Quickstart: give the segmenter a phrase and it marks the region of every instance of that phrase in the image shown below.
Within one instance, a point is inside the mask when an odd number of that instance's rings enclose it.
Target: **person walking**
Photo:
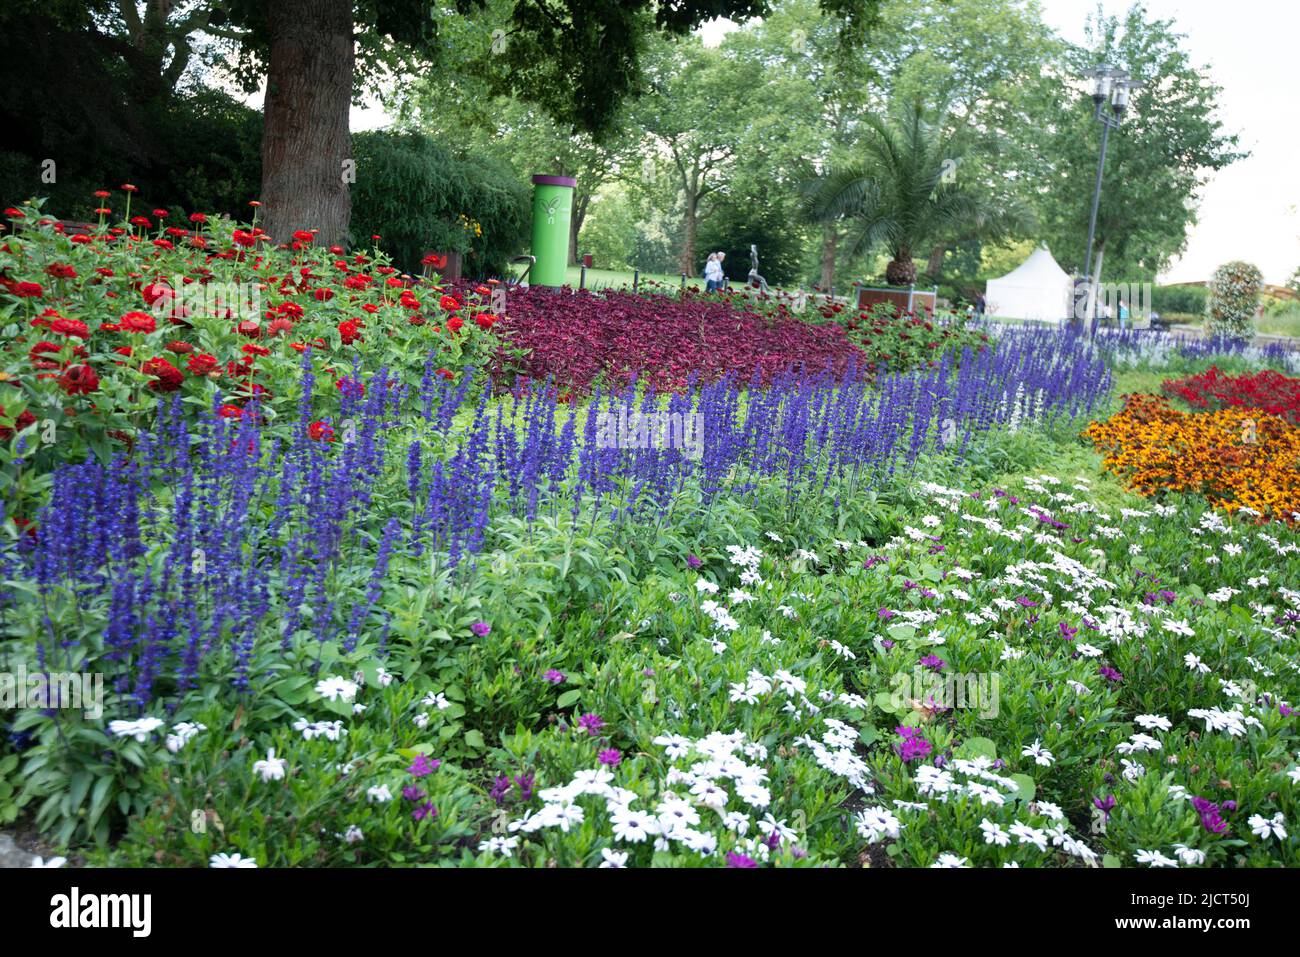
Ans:
[[[721,265],[721,259],[724,254],[717,252],[709,253],[704,270],[703,275],[706,282],[706,292],[713,292],[722,287],[723,272]]]

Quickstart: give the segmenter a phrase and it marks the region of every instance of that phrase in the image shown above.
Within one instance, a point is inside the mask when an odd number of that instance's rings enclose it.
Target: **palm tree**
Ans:
[[[996,208],[992,202],[958,186],[954,176],[959,158],[955,144],[942,133],[942,112],[930,123],[920,102],[898,105],[887,119],[867,116],[864,160],[805,184],[804,211],[817,222],[847,221],[854,227],[848,252],[853,256],[883,243],[892,257],[886,268],[886,281],[892,285],[911,285],[917,277],[912,253],[928,249],[935,243],[971,238],[996,239],[1024,228],[1027,217],[1020,207]]]

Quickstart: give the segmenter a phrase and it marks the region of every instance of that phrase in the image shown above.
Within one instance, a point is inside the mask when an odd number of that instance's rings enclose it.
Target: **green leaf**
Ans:
[[[476,729],[472,729],[467,731],[464,737],[466,745],[475,750],[482,750],[486,748],[485,742],[481,732]]]
[[[556,703],[558,708],[566,708],[574,704],[580,699],[581,693],[579,689],[573,689],[560,695]]]
[[[1015,781],[1018,786],[1017,799],[1027,804],[1034,799],[1036,791],[1036,782],[1030,777],[1022,773],[1010,775],[1011,780]]]
[[[971,759],[982,756],[992,759],[996,759],[996,744],[989,738],[977,736],[965,739],[955,753],[958,758]]]

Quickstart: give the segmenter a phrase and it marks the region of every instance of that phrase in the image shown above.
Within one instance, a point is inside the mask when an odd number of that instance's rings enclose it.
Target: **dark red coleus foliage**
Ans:
[[[747,383],[755,373],[766,384],[777,373],[795,366],[818,372],[829,367],[841,375],[852,358],[863,368],[862,354],[837,323],[811,324],[790,316],[767,317],[715,300],[634,295],[626,292],[569,293],[534,288],[509,292],[504,316],[493,326],[506,342],[497,362],[497,373],[514,371],[539,379],[551,378],[557,386],[585,391],[597,380],[620,385],[641,374],[658,390],[680,390],[692,377],[701,382],[713,381],[731,373]],[[507,351],[522,350],[523,357],[507,364]]]

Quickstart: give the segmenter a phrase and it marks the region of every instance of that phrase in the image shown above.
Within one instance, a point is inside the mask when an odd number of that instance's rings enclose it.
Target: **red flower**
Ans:
[[[334,432],[331,426],[327,423],[323,421],[317,421],[310,424],[308,428],[308,437],[315,441],[322,441],[330,442],[334,441]]]
[[[86,323],[79,320],[64,318],[59,318],[51,323],[49,327],[50,331],[71,337],[86,339],[89,335],[89,329]]]
[[[47,274],[55,278],[74,278],[78,275],[74,267],[68,264],[53,263],[46,267]]]
[[[487,313],[477,313],[474,318],[477,325],[484,330],[489,330],[496,321],[496,317]]]
[[[148,388],[156,392],[165,393],[173,392],[179,389],[183,383],[183,376],[181,371],[164,358],[159,357],[148,360],[142,367],[142,372],[155,377],[154,381],[148,384]]]
[[[138,311],[132,311],[122,315],[118,324],[121,329],[130,332],[151,333],[157,329],[156,321],[152,315]]]
[[[254,320],[244,320],[237,325],[237,332],[242,335],[252,338],[258,337],[261,333],[260,324]]]
[[[449,331],[456,334],[463,326],[463,321],[459,316],[453,315],[448,318],[446,324]]]
[[[99,384],[99,380],[95,372],[88,364],[69,366],[58,379],[60,387],[69,395],[86,395],[96,390]]]
[[[339,323],[337,327],[344,345],[349,345],[361,339],[360,326],[357,320],[346,320]]]
[[[37,369],[54,369],[59,367],[60,363],[56,361],[46,360],[39,357],[48,354],[56,355],[62,350],[60,345],[47,341],[41,341],[34,345],[29,352],[29,359]]]
[[[459,309],[461,304],[455,297],[448,295],[443,295],[440,300],[440,306],[445,311],[451,312]]]
[[[25,281],[14,284],[11,288],[14,294],[21,298],[40,298],[43,294],[43,288],[39,283]]]
[[[178,354],[190,354],[195,350],[193,345],[183,341],[178,340],[168,343],[165,347],[167,351]]]
[[[232,418],[236,419],[242,417],[243,411],[240,407],[229,404],[225,404],[218,408],[217,413],[220,417],[227,418]]]
[[[205,353],[200,353],[191,356],[186,365],[190,373],[195,376],[204,376],[218,370],[219,364],[215,356]]]
[[[192,223],[201,224],[206,223],[206,214],[196,212],[190,215],[189,219]]]
[[[24,410],[13,422],[12,426],[0,425],[0,441],[8,441],[17,431],[21,431],[38,421],[30,410]],[[0,421],[5,418],[5,408],[0,405]]]

